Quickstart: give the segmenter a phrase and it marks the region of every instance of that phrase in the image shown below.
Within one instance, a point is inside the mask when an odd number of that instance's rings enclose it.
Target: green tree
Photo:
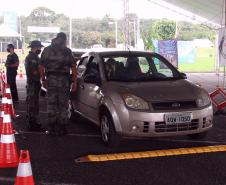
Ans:
[[[175,38],[176,27],[176,23],[173,21],[164,19],[159,21],[154,22],[153,26],[151,28],[151,32],[150,32],[153,36],[151,37],[159,40],[164,40],[171,39]]]

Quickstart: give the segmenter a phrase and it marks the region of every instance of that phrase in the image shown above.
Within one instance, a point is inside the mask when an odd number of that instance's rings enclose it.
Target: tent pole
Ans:
[[[224,20],[224,30],[226,27],[226,0],[224,2],[224,14],[223,12]],[[223,89],[225,89],[225,67],[224,65],[224,69],[223,80]]]

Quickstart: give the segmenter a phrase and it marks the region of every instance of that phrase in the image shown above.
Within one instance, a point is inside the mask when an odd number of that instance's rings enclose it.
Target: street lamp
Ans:
[[[116,20],[113,22],[109,22],[108,24],[110,25],[115,24],[115,48],[117,48],[117,21]]]

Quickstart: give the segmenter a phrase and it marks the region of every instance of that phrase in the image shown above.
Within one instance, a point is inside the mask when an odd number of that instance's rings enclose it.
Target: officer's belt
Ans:
[[[47,72],[47,76],[50,75],[62,75],[69,76],[69,73],[68,72],[56,71],[49,71]]]

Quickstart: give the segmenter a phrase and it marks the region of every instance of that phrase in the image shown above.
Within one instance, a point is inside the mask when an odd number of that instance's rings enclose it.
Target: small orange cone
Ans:
[[[23,75],[22,70],[20,67],[20,71],[19,78],[22,79],[23,79]]]
[[[32,174],[32,170],[31,166],[29,153],[28,150],[21,150],[20,152],[19,167],[18,165],[17,176],[15,182],[15,184],[13,185],[34,185],[35,183],[34,184],[34,179]]]
[[[6,77],[5,70],[3,68],[2,75],[3,81],[6,81]]]

